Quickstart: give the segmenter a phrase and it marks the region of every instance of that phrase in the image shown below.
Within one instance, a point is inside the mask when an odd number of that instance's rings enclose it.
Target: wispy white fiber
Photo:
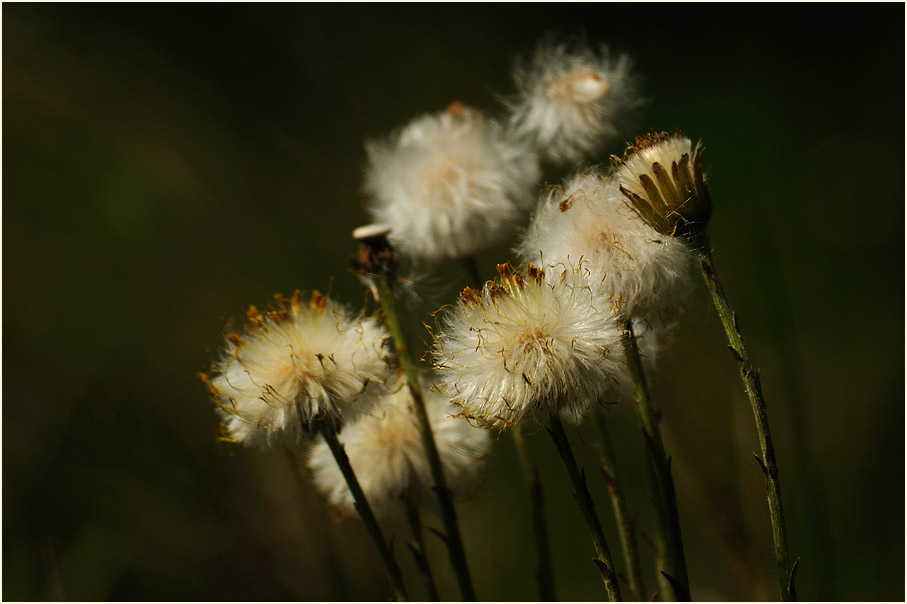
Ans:
[[[369,197],[368,209],[373,220],[391,229],[389,239],[397,251],[406,256],[432,261],[469,256],[508,237],[534,201],[539,172],[537,156],[524,146],[506,138],[497,123],[478,112],[458,104],[452,104],[446,111],[417,118],[385,140],[368,142],[366,147],[368,158],[365,175],[365,190]]]
[[[386,342],[390,339],[387,330],[374,318],[358,316],[345,307],[314,291],[308,301],[297,291],[287,305],[283,300],[280,309],[263,313],[252,307],[248,312],[249,323],[242,334],[232,333],[227,337],[226,348],[212,375],[205,378],[223,423],[226,439],[248,445],[264,446],[282,442],[294,444],[326,422],[338,427],[368,408],[371,398],[366,387],[370,382],[384,383],[388,374]]]
[[[439,387],[461,410],[460,414],[487,428],[503,428],[527,420],[543,420],[551,413],[582,415],[590,403],[602,401],[611,391],[624,363],[615,313],[608,301],[600,298],[589,284],[587,273],[581,268],[567,268],[546,281],[545,272],[530,266],[525,273],[512,271],[507,265],[501,265],[499,279],[486,285],[482,291],[466,289],[458,304],[445,314],[434,346],[433,359],[438,371]]]
[[[682,302],[690,283],[690,255],[682,242],[660,234],[642,220],[621,193],[616,182],[595,171],[574,175],[561,187],[552,188],[541,203],[517,249],[518,256],[525,262],[560,268],[583,265],[595,287],[625,315],[660,323]],[[549,271],[549,276],[556,275],[558,271]]]
[[[606,46],[596,50],[577,42],[559,42],[549,39],[540,44],[531,59],[518,64],[513,76],[519,92],[515,97],[506,101],[511,111],[510,126],[517,136],[527,139],[544,158],[557,162],[575,162],[589,157],[620,132],[629,111],[641,104],[630,58],[626,55],[614,55]]]

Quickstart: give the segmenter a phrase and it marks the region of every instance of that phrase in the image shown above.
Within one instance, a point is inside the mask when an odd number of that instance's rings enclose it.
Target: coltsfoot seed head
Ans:
[[[608,301],[598,297],[588,282],[588,274],[580,267],[561,271],[558,277],[547,281],[545,271],[530,265],[523,273],[499,264],[499,278],[486,284],[482,291],[466,288],[458,304],[443,315],[441,328],[435,339],[433,360],[438,372],[438,386],[460,409],[459,414],[488,429],[505,428],[525,420],[544,420],[551,413],[582,414],[590,402],[598,402],[611,391],[613,375],[619,370],[623,357],[615,314]]]
[[[559,269],[581,265],[588,272],[590,283],[622,313],[639,318],[655,319],[654,314],[671,314],[666,311],[681,303],[690,285],[691,261],[686,247],[678,240],[662,235],[644,222],[630,206],[615,181],[593,170],[570,177],[562,187],[552,188],[539,206],[524,237],[516,249],[521,260]],[[557,278],[558,270],[548,272]]]
[[[276,310],[261,312],[254,307],[249,308],[245,334],[232,333],[227,336],[226,349],[210,375],[202,376],[216,405],[224,427],[225,439],[246,445],[269,446],[279,442],[297,444],[302,436],[310,436],[327,423],[336,429],[369,407],[372,398],[366,386],[371,382],[385,383],[389,370],[386,345],[390,335],[375,318],[361,317],[316,291],[307,300],[298,290],[288,302],[278,294]]]
[[[519,92],[508,104],[511,111],[510,125],[515,135],[528,139],[544,158],[557,162],[574,162],[588,157],[599,149],[619,132],[618,124],[628,112],[640,104],[629,57],[625,55],[615,56],[604,46],[597,52],[587,46],[547,40],[539,45],[530,61],[517,65],[514,76]]]
[[[365,190],[370,197],[369,211],[374,221],[389,226],[389,241],[401,255],[435,261],[472,255],[510,235],[530,203],[539,175],[538,158],[525,147],[507,139],[497,123],[457,102],[442,113],[417,118],[386,140],[369,142],[366,146],[368,160],[365,173]]]
[[[430,496],[433,483],[417,420],[411,408],[412,398],[405,379],[400,379],[393,390],[381,396],[371,412],[346,425],[338,436],[344,446],[365,495],[376,515],[387,518],[403,511],[403,504],[423,505],[434,498]],[[422,395],[448,486],[455,495],[467,495],[480,483],[491,444],[488,433],[473,426],[465,420],[451,417],[457,410],[446,397],[436,392],[423,390]],[[325,442],[321,439],[310,451],[307,461],[316,489],[333,505],[345,512],[354,512],[354,502],[346,482]]]
[[[629,199],[637,212],[652,228],[665,235],[694,241],[703,235],[711,215],[712,206],[702,170],[700,146],[694,147],[689,139],[679,133],[673,135],[662,132],[637,137],[634,144],[630,145],[623,159],[619,160],[615,174],[620,186],[620,192]]]

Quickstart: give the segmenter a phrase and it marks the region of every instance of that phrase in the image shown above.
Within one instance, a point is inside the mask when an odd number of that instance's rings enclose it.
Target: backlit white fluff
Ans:
[[[547,266],[570,267],[582,263],[601,292],[626,314],[661,325],[681,302],[689,286],[690,258],[686,246],[680,240],[662,235],[647,225],[630,206],[615,182],[596,172],[574,175],[563,187],[553,188],[539,207],[516,251],[522,260]],[[549,276],[556,275],[556,271],[549,271]]]
[[[344,427],[338,438],[343,444],[366,497],[375,513],[385,517],[401,512],[404,503],[420,504],[434,499],[427,496],[433,484],[416,417],[410,409],[412,398],[405,381],[401,379],[394,391],[382,396],[371,413]],[[489,435],[462,419],[451,417],[457,410],[446,397],[436,392],[423,390],[422,394],[448,486],[456,496],[467,494],[475,488],[480,480],[491,444]],[[354,512],[354,503],[348,487],[325,442],[320,440],[310,451],[308,462],[316,490],[335,506],[346,512]]]
[[[261,313],[254,307],[250,308],[244,335],[233,333],[228,336],[225,351],[212,376],[203,376],[223,421],[226,439],[249,445],[271,445],[277,442],[297,443],[302,435],[314,432],[326,422],[338,427],[367,408],[370,397],[364,392],[369,381],[384,382],[388,373],[386,343],[390,337],[385,328],[374,319],[354,315],[345,307],[314,291],[307,302],[298,290],[290,301],[288,310],[281,297],[279,310]]]
[[[614,56],[603,46],[598,53],[586,46],[546,41],[540,45],[528,63],[518,65],[514,73],[514,79],[518,88],[518,95],[507,103],[512,111],[510,125],[516,135],[528,139],[543,157],[559,162],[576,161],[588,157],[616,135],[627,112],[640,104],[629,57],[625,55]]]
[[[487,428],[503,428],[527,420],[543,420],[551,413],[581,415],[590,403],[605,400],[624,361],[615,314],[607,300],[599,299],[587,282],[585,270],[567,269],[547,282],[545,272],[530,266],[525,273],[514,272],[504,264],[499,268],[500,278],[479,291],[466,288],[458,305],[445,315],[435,343],[433,358],[439,373],[439,387],[461,410],[461,414]]]
[[[539,178],[537,157],[527,149],[504,138],[498,125],[478,112],[453,103],[445,112],[417,118],[387,140],[367,143],[368,162],[365,175],[365,190],[370,197],[369,211],[373,220],[391,228],[390,241],[401,254],[432,261],[469,256],[508,237],[534,199],[534,188]]]

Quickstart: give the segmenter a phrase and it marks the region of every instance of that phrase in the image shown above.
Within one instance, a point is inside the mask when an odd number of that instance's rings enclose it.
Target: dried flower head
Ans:
[[[698,145],[694,148],[690,140],[679,133],[671,135],[663,132],[638,137],[620,162],[615,175],[620,184],[620,190],[631,202],[638,213],[652,228],[665,235],[691,240],[695,240],[703,235],[711,215],[711,200],[706,186],[701,163],[701,150]]]
[[[262,313],[253,306],[249,310],[245,334],[228,334],[225,353],[210,375],[202,375],[223,421],[226,439],[248,445],[271,445],[277,442],[297,443],[302,435],[311,435],[326,424],[336,428],[368,407],[370,397],[365,391],[370,381],[384,382],[388,373],[386,342],[390,336],[376,319],[354,315],[345,307],[314,291],[307,302],[298,290],[288,302],[277,295],[278,309]]]
[[[368,163],[365,176],[365,189],[371,199],[369,210],[373,220],[391,228],[390,241],[401,254],[432,261],[469,256],[509,235],[522,216],[521,207],[528,207],[539,173],[536,156],[525,148],[506,139],[497,124],[476,111],[454,102],[444,113],[417,118],[387,140],[367,143]]]
[[[629,57],[625,55],[614,57],[605,46],[597,52],[581,44],[558,43],[549,40],[540,44],[530,61],[517,66],[514,76],[520,94],[508,103],[512,112],[511,127],[516,135],[530,140],[539,153],[548,159],[561,162],[574,161],[587,157],[598,150],[619,131],[618,125],[628,112],[640,104]]]
[[[404,379],[400,379],[393,390],[381,396],[373,411],[346,425],[338,437],[343,444],[368,501],[377,515],[387,517],[400,511],[404,502],[420,505],[434,499],[429,496],[433,484],[417,420],[411,409],[412,397]],[[451,416],[457,410],[445,396],[424,389],[422,395],[448,486],[456,496],[470,493],[480,481],[491,444],[488,434],[465,421]],[[321,440],[311,449],[307,462],[313,477],[315,488],[332,504],[346,512],[354,512],[353,498],[341,473],[325,442]]]
[[[504,428],[524,420],[543,420],[551,413],[581,414],[590,402],[598,402],[606,394],[623,358],[615,314],[606,300],[599,299],[588,284],[586,272],[582,268],[563,270],[556,279],[546,280],[545,271],[530,265],[525,272],[514,271],[507,265],[498,265],[499,279],[487,284],[483,290],[465,289],[458,304],[444,316],[440,333],[436,336],[433,358],[439,373],[439,388],[461,409],[460,414],[489,429]]]
[[[681,302],[689,286],[690,257],[682,242],[662,235],[646,224],[628,204],[613,180],[593,171],[575,175],[565,182],[564,186],[551,189],[537,211],[526,234],[517,247],[517,252],[522,260],[560,268],[581,265],[589,272],[591,282],[626,315],[653,317],[653,311],[664,314]]]

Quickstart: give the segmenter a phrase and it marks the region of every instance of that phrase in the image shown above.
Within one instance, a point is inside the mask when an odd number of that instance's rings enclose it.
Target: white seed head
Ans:
[[[313,291],[307,304],[298,290],[287,305],[279,296],[280,309],[263,313],[252,307],[248,314],[249,321],[244,334],[229,334],[222,360],[215,365],[212,376],[203,376],[223,421],[225,439],[247,445],[268,446],[279,442],[293,444],[328,423],[335,429],[368,408],[373,398],[365,387],[371,382],[384,383],[388,374],[386,342],[390,339],[387,331],[376,319],[356,316],[345,307]]]
[[[368,162],[365,175],[365,190],[370,197],[369,211],[373,220],[391,228],[390,241],[401,254],[430,261],[469,256],[509,236],[534,198],[534,188],[539,178],[538,159],[528,149],[505,138],[498,125],[478,112],[454,103],[444,112],[415,119],[387,140],[366,143]]]
[[[586,46],[546,41],[539,46],[530,61],[517,66],[513,76],[518,88],[518,95],[507,102],[511,111],[510,125],[515,135],[529,140],[544,158],[558,162],[573,162],[588,157],[599,149],[619,132],[620,122],[628,112],[640,104],[629,57],[625,55],[614,57],[608,49],[603,47],[598,53]]]
[[[596,287],[626,314],[656,320],[655,314],[667,315],[669,310],[681,303],[690,285],[690,255],[683,242],[660,234],[642,220],[621,193],[616,182],[596,172],[588,172],[573,176],[563,186],[551,189],[537,210],[524,237],[518,245],[517,252],[522,261],[560,268],[583,265]],[[549,271],[549,276],[556,275],[558,271]]]
[[[598,402],[608,393],[623,358],[615,315],[607,300],[600,299],[588,284],[587,275],[582,268],[563,271],[555,278],[547,282],[544,272],[530,265],[524,275],[501,264],[499,280],[487,284],[482,291],[467,288],[461,296],[460,303],[445,314],[433,351],[433,359],[438,370],[439,388],[461,409],[460,414],[489,429],[505,428],[525,420],[543,420],[551,413],[582,414],[590,402]]]
[[[418,505],[431,501],[432,479],[416,417],[411,409],[412,399],[406,380],[401,379],[395,389],[383,395],[370,413],[345,426],[338,437],[344,446],[356,475],[373,511],[381,517],[390,517],[401,511],[405,501]],[[456,409],[446,397],[436,392],[423,390],[422,395],[448,486],[455,495],[467,495],[480,483],[491,442],[488,434],[462,419],[451,417]],[[321,439],[310,451],[307,462],[313,477],[315,489],[333,505],[345,512],[354,512],[354,502],[348,487],[325,442]]]

